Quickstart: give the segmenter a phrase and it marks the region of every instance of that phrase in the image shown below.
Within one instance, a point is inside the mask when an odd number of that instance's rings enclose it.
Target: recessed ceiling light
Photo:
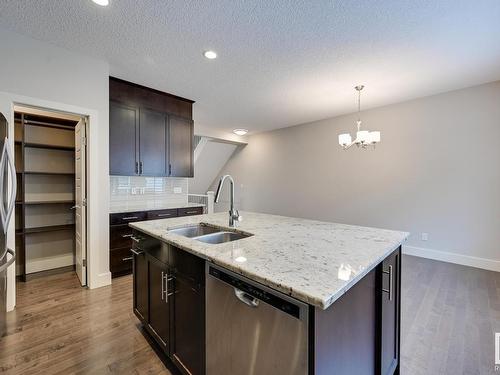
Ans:
[[[209,50],[204,52],[204,56],[208,59],[213,59],[217,58],[217,54],[216,52],[212,50]]]
[[[246,129],[235,129],[234,128],[233,133],[237,135],[242,136],[248,133],[248,130]]]
[[[101,6],[108,6],[109,4],[109,0],[91,0],[96,4],[97,4]]]

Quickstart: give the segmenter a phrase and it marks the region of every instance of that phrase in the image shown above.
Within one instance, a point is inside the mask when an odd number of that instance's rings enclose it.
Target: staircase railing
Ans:
[[[204,213],[213,213],[214,211],[214,195],[215,195],[213,191],[209,191],[205,194],[188,194],[188,203],[202,204],[204,207]]]

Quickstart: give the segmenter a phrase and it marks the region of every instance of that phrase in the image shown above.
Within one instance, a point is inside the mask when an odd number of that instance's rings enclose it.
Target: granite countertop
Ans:
[[[143,200],[145,201],[119,202],[121,203],[114,202],[110,207],[110,213],[121,213],[141,211],[159,210],[166,209],[186,208],[195,207],[204,207],[205,205],[201,203],[186,203],[182,204],[176,203],[169,203],[158,201],[153,201]]]
[[[205,223],[232,230],[228,226],[228,213],[219,213],[132,223],[130,226],[208,260],[212,262],[321,309],[326,309],[407,239],[410,233],[389,230],[348,225],[242,211],[243,221],[238,224],[237,231],[254,234],[252,236],[236,241],[219,244],[208,244],[168,232],[175,227]]]

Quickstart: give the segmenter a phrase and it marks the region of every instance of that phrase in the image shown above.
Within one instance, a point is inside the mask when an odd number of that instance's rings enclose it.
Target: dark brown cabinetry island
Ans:
[[[309,304],[308,313],[307,366],[297,374],[311,375],[352,374],[399,374],[400,294],[401,248],[397,248],[325,310]],[[133,250],[134,266],[134,312],[162,350],[184,374],[206,374],[207,352],[206,341],[215,342],[206,338],[206,295],[206,263],[211,264],[204,259],[168,243],[160,241],[134,229],[134,237],[138,238]],[[277,367],[272,374],[285,374]],[[254,283],[254,291],[258,297],[258,283]],[[268,342],[268,350],[273,351],[272,342]],[[241,369],[241,374],[249,374],[248,369]],[[221,374],[226,374],[227,370],[221,368]],[[246,312],[258,311],[250,309]]]

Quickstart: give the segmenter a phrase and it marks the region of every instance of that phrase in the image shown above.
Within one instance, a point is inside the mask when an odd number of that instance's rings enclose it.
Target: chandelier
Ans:
[[[358,93],[358,111],[357,130],[356,137],[353,142],[350,133],[339,134],[338,138],[339,144],[345,151],[353,145],[366,149],[368,145],[372,145],[375,147],[376,143],[380,142],[380,131],[373,131],[361,130],[361,126],[362,122],[360,118],[360,99],[361,91],[364,87],[363,85],[359,85],[354,88]]]

